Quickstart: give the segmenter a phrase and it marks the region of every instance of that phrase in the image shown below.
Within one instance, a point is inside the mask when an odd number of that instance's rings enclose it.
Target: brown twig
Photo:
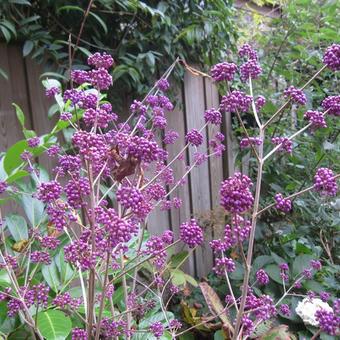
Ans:
[[[91,8],[94,1],[95,0],[90,0],[86,10],[84,14],[84,15],[79,32],[77,36],[76,42],[74,46],[72,55],[71,60],[73,62],[76,50],[79,44],[81,36],[82,35],[86,20],[90,12],[90,8]]]

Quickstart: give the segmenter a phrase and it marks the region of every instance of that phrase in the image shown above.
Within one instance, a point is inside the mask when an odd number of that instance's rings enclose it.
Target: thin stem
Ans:
[[[257,124],[260,129],[261,129],[262,125],[261,123],[257,112],[255,103],[254,98],[252,84],[252,80],[250,76],[249,78],[249,82],[250,94],[252,98],[252,108],[255,118]]]
[[[286,197],[284,198],[287,199],[292,199],[296,197],[309,191],[313,190],[314,186],[310,186],[298,192],[293,194]],[[266,211],[267,210],[275,206],[275,203],[273,203],[271,204],[259,211],[258,211],[257,215],[259,215]],[[339,178],[340,176],[340,174],[338,174],[333,177],[335,180]]]
[[[96,334],[95,339],[98,340],[99,340],[100,333],[101,327],[102,313],[103,313],[105,297],[107,287],[108,275],[109,266],[110,260],[110,253],[108,250],[107,255],[105,269],[104,277],[104,281],[102,289],[100,305],[99,309],[99,313],[98,317]]]
[[[273,115],[263,126],[263,129],[265,129],[280,113],[282,111],[286,108],[291,101],[291,99],[290,99],[282,105]],[[306,88],[323,70],[328,66],[324,65],[300,88],[302,90]]]
[[[125,304],[126,308],[128,308],[128,289],[126,277],[126,272],[122,277],[122,283],[123,287]],[[127,313],[127,331],[129,332],[131,328],[131,312]],[[123,252],[121,252],[121,266],[124,272],[124,261]],[[130,335],[128,335],[127,338],[127,340],[131,339],[130,338]]]
[[[235,331],[233,335],[233,340],[238,339],[238,334],[241,327],[241,323],[246,301],[249,281],[250,277],[250,273],[254,246],[256,225],[257,219],[257,214],[259,206],[260,195],[262,178],[263,168],[263,143],[259,147],[259,159],[257,175],[257,179],[255,193],[254,205],[252,217],[252,222],[249,240],[248,250],[246,262],[245,267],[245,273],[243,283],[242,298],[240,304],[239,310],[237,314],[237,318],[235,327]],[[262,127],[259,134],[261,139],[264,140],[264,130]]]
[[[235,307],[237,312],[238,312],[238,308],[235,296],[230,282],[227,270],[224,267],[224,271],[228,287],[230,293],[232,297],[233,301]],[[223,252],[221,252],[223,260],[225,258]]]

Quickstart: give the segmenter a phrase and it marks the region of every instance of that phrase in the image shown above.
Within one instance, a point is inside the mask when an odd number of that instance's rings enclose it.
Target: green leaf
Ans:
[[[254,273],[260,269],[261,269],[266,265],[274,262],[274,260],[271,256],[265,255],[261,255],[263,256],[259,256],[254,260],[253,264],[252,269]]]
[[[99,24],[100,24],[103,29],[106,35],[108,32],[108,31],[106,23],[96,14],[92,12],[89,12],[90,15],[96,19]]]
[[[34,47],[34,45],[33,41],[29,40],[26,40],[23,47],[23,56],[25,57],[29,55],[32,51]]]
[[[24,5],[31,6],[31,4],[29,0],[9,0],[10,3],[15,4]]]
[[[7,151],[4,157],[4,168],[7,174],[10,175],[13,170],[20,166],[23,162],[21,158],[20,157],[21,153],[25,151],[28,147],[27,141],[25,140],[21,140],[10,147]]]
[[[86,56],[88,57],[91,56],[92,53],[87,49],[83,47],[79,46],[77,48]]]
[[[314,256],[305,254],[303,254],[296,257],[293,263],[292,272],[293,270],[293,275],[294,277],[302,273],[304,269],[310,267],[310,262],[313,258],[314,260]]]
[[[270,264],[265,267],[265,271],[267,272],[271,279],[272,279],[276,282],[280,284],[282,284],[282,279],[280,275],[280,270],[278,266],[274,264]]]
[[[1,269],[0,272],[0,286],[5,287],[7,287],[11,285],[11,280],[6,270],[5,269]]]
[[[12,104],[15,108],[17,117],[22,127],[23,128],[24,128],[25,122],[25,116],[22,110],[17,104],[13,103]]]
[[[42,312],[38,313],[37,318],[37,326],[39,330],[44,337],[49,340],[64,340],[68,336],[71,331],[72,325],[71,319],[65,316],[63,312],[56,310],[49,310]]]
[[[18,170],[6,179],[6,182],[9,184],[14,182],[21,178],[28,176],[29,176],[29,173],[25,170]]]
[[[43,265],[41,272],[45,280],[51,289],[55,292],[56,292],[59,290],[60,286],[60,282],[59,275],[55,261],[51,261],[53,262],[49,265]]]
[[[198,286],[198,282],[191,276],[187,274],[184,274],[184,276],[187,282],[189,282],[192,286],[196,287]]]
[[[274,261],[278,264],[284,263],[286,262],[283,258],[272,252],[271,251],[271,255]]]
[[[40,201],[28,195],[22,195],[21,202],[21,203],[28,218],[32,226],[35,226],[39,224],[44,216],[44,204]]]
[[[170,260],[171,266],[171,267],[175,268],[179,266],[185,259],[188,255],[188,253],[187,251],[183,251],[171,256]]]
[[[64,75],[54,72],[45,72],[40,75],[40,79],[46,77],[53,77],[62,79],[66,81],[69,80]]]
[[[150,316],[142,320],[139,325],[139,329],[145,329],[149,328],[150,325],[155,322],[159,322],[166,323],[166,320],[163,312],[158,312],[160,313],[153,314]],[[170,321],[174,319],[174,314],[171,312],[166,312],[167,318]]]
[[[84,13],[84,10],[78,6],[70,5],[64,5],[66,6],[59,7],[57,10],[58,13],[64,10],[68,11],[72,10],[79,11],[83,13]]]
[[[179,286],[184,285],[186,283],[186,279],[184,275],[184,272],[178,269],[174,269],[170,271],[171,275],[171,280],[174,285]]]
[[[0,69],[0,76],[1,76],[7,80],[8,80],[8,76],[6,72],[1,68]]]
[[[27,240],[28,238],[28,230],[26,221],[22,216],[13,214],[7,216],[5,222],[6,220],[6,225],[8,228],[12,236],[16,242],[23,240]]]
[[[72,268],[69,263],[65,262],[64,257],[64,253],[63,248],[56,257],[55,260],[60,276],[60,280],[63,284],[64,283],[70,280],[73,275],[74,271],[73,272]]]
[[[11,34],[9,30],[4,26],[3,27],[0,23],[0,29],[7,43],[11,40]]]

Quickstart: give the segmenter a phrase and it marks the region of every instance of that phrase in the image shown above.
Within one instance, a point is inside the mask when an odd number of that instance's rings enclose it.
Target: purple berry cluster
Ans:
[[[266,104],[266,100],[264,96],[260,95],[256,98],[255,103],[256,109],[259,110]]]
[[[257,52],[248,44],[244,44],[239,50],[238,53],[240,57],[245,57],[249,59],[257,60],[258,58]]]
[[[235,215],[232,219],[231,224],[226,224],[224,230],[224,239],[217,239],[210,241],[210,246],[215,253],[218,254],[227,250],[234,246],[240,242],[244,242],[249,236],[251,228],[251,222],[245,219],[239,215]]]
[[[52,182],[47,182],[41,183],[38,189],[37,194],[37,198],[43,202],[46,203],[50,203],[57,199],[59,199],[61,195],[62,191],[62,186],[56,181],[50,181]]]
[[[222,182],[220,192],[221,202],[221,206],[226,210],[233,213],[244,213],[252,207],[254,200],[253,196],[250,190],[252,183],[249,177],[240,173],[235,173],[234,176],[230,177],[226,180]]]
[[[225,271],[229,273],[229,272],[233,272],[236,268],[235,263],[231,258],[222,257],[224,258],[217,258],[215,262],[215,267],[214,265],[213,270],[217,275],[222,276],[226,275],[225,274]]]
[[[267,320],[271,318],[277,314],[277,311],[273,301],[271,297],[267,295],[263,295],[259,297],[258,297],[253,293],[252,289],[248,288],[248,294],[246,298],[246,305],[245,310],[252,310],[254,315],[258,320],[263,320],[261,321]]]
[[[211,74],[213,79],[218,82],[223,81],[232,81],[237,70],[237,66],[233,63],[230,63],[225,62],[214,65],[211,70]]]
[[[340,96],[327,96],[322,102],[322,104],[321,104],[323,108],[329,115],[340,116]]]
[[[261,269],[256,272],[256,278],[257,282],[261,285],[265,285],[269,284],[269,277],[267,273],[266,274],[265,270]]]
[[[180,239],[191,248],[193,248],[203,243],[203,232],[201,228],[197,223],[195,219],[191,219],[189,222],[182,223],[180,226]]]
[[[290,97],[293,102],[300,105],[304,105],[307,103],[307,99],[306,96],[302,90],[298,89],[293,86],[289,86],[284,92],[284,96],[286,97]]]
[[[219,110],[215,109],[216,108],[212,108],[210,109],[205,111],[204,114],[205,121],[215,125],[220,125],[222,122],[222,116]]]
[[[258,146],[262,144],[262,139],[258,137],[244,137],[246,138],[242,138],[242,140],[240,142],[240,148],[243,149],[250,147],[251,145],[255,146],[256,145]]]
[[[162,323],[158,321],[156,321],[150,325],[150,330],[153,335],[158,339],[160,339],[164,332],[164,327]]]
[[[285,137],[273,137],[271,140],[273,144],[278,145],[279,145],[278,151],[281,152],[286,152],[291,154],[293,150],[293,145],[292,141]]]
[[[186,136],[185,137],[187,143],[189,143],[194,146],[198,146],[202,144],[203,142],[203,136],[198,130],[194,129],[190,130],[192,131],[187,132]]]
[[[225,96],[223,96],[221,101],[220,108],[221,111],[226,112],[234,113],[239,112],[247,112],[249,109],[252,101],[252,97],[248,95],[241,91],[235,90],[229,94]]]
[[[320,128],[326,128],[327,126],[327,124],[325,120],[323,112],[317,111],[308,110],[304,115],[304,118],[308,120],[312,125],[311,125],[313,129]]]
[[[289,279],[289,267],[287,263],[283,263],[279,264],[280,273],[280,277],[281,277],[283,281],[288,281]]]
[[[323,59],[323,63],[330,69],[333,71],[339,71],[340,69],[340,44],[333,44],[327,48],[324,55]]]
[[[5,181],[1,181],[0,179],[0,194],[4,193],[7,189],[8,187],[7,183]]]
[[[337,192],[338,188],[334,174],[332,170],[324,167],[318,169],[314,177],[314,190],[325,196],[335,196]]]
[[[274,196],[275,200],[275,205],[276,209],[277,209],[286,213],[287,213],[291,210],[292,206],[292,204],[291,200],[284,198],[282,194],[280,193],[278,193]]]
[[[262,69],[260,65],[258,63],[256,59],[250,59],[245,63],[241,65],[240,70],[241,77],[241,81],[245,82],[249,80],[251,77],[251,79],[255,79],[259,77],[262,73]]]
[[[31,137],[33,138],[29,138],[27,141],[28,145],[30,148],[34,148],[38,146],[40,143],[40,138],[38,137]]]
[[[328,311],[321,309],[316,311],[315,316],[317,321],[318,321],[320,329],[324,332],[332,336],[336,336],[340,335],[340,317],[334,314],[334,312]]]

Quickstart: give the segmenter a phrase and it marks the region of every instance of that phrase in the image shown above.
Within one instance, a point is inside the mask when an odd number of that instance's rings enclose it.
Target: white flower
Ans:
[[[333,310],[329,305],[328,303],[324,302],[320,299],[316,298],[311,299],[307,297],[308,298],[306,298],[299,302],[295,310],[296,312],[302,319],[305,324],[309,324],[313,326],[318,326],[319,324],[315,317],[315,314],[317,310],[322,309],[326,310],[328,312],[333,312]]]

